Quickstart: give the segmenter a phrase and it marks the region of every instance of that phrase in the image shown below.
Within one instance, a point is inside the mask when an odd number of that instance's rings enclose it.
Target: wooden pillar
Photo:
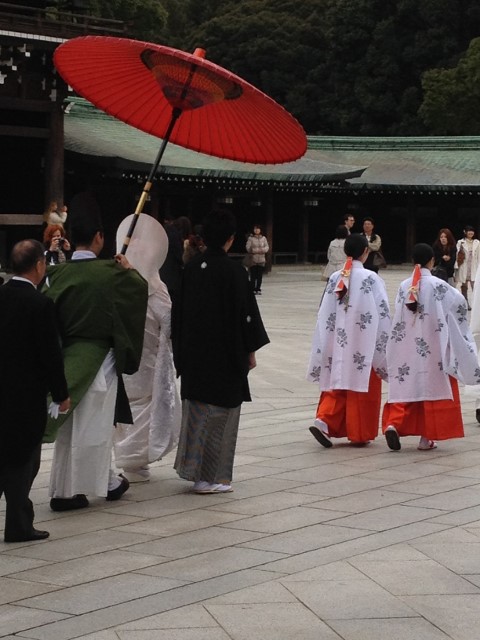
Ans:
[[[308,263],[308,255],[309,233],[309,217],[310,207],[304,204],[303,206],[301,223],[300,236],[299,257],[301,263]]]
[[[408,196],[407,201],[406,237],[405,252],[405,257],[407,262],[411,262],[412,258],[413,248],[416,242],[416,226],[415,222],[416,206],[413,196]]]
[[[45,171],[45,209],[51,201],[56,201],[60,208],[64,203],[64,118],[61,101],[57,100],[52,105],[50,116],[50,137],[46,144]]]
[[[273,204],[273,189],[269,188],[262,196],[266,203],[265,226],[265,233],[270,249],[266,256],[266,264],[265,268],[266,272],[270,272],[272,268],[273,240],[274,209]]]

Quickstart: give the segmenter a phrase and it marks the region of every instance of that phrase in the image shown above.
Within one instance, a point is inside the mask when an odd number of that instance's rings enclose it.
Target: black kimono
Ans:
[[[258,308],[255,297],[250,287],[246,270],[237,262],[229,258],[223,250],[207,250],[185,265],[182,286],[178,301],[173,306],[173,341],[174,357],[177,373],[181,378],[181,398],[195,400],[223,407],[232,408],[251,400],[248,382],[249,353],[256,351],[269,342]]]
[[[240,264],[229,259],[225,251],[208,249],[185,265],[180,296],[173,304],[173,344],[175,365],[181,378],[182,414],[182,426],[175,465],[179,477],[196,482],[216,483],[227,488],[232,477],[235,450],[242,402],[251,400],[248,382],[249,355],[269,342],[246,271]]]

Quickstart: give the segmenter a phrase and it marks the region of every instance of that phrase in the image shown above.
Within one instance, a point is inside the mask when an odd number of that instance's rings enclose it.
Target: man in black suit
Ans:
[[[59,411],[67,411],[70,406],[59,337],[56,327],[54,305],[52,301],[36,290],[37,285],[43,280],[46,268],[43,246],[35,240],[23,240],[14,246],[11,256],[11,263],[14,275],[8,283],[0,287],[0,498],[3,493],[7,503],[4,536],[5,542],[19,542],[48,538],[49,532],[36,530],[33,525],[34,511],[28,494],[40,467],[41,443],[47,420],[47,393],[51,393],[53,401],[59,405]]]

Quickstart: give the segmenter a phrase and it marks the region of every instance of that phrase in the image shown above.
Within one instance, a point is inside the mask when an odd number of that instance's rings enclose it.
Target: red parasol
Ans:
[[[200,48],[191,54],[160,45],[120,38],[93,36],[86,36],[67,41],[55,50],[54,62],[63,79],[78,93],[109,114],[137,128],[163,139],[158,155],[150,173],[122,251],[124,253],[147,196],[167,143],[171,142],[210,155],[251,163],[275,164],[296,160],[306,152],[306,136],[301,126],[288,112],[266,95],[239,77],[204,59],[205,52]]]

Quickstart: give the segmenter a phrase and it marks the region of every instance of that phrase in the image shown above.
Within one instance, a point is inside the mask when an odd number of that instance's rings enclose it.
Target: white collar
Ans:
[[[26,278],[19,276],[14,276],[10,279],[25,282],[26,282],[30,284],[36,289],[36,285],[30,280]]]
[[[72,255],[71,260],[81,260],[88,259],[97,258],[96,254],[93,251],[84,249],[86,250],[79,250],[75,251]]]

